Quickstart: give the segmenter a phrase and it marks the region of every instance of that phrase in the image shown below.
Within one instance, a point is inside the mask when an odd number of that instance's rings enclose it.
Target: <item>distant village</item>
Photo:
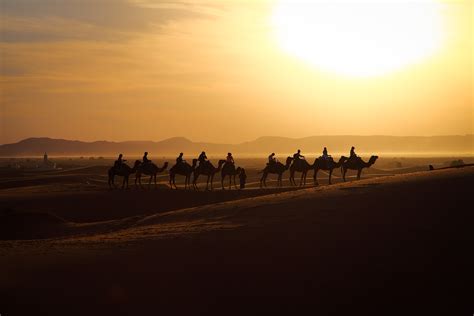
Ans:
[[[49,159],[47,153],[45,152],[43,156],[43,160],[39,159],[28,158],[16,161],[10,162],[8,165],[9,168],[16,169],[34,169],[39,171],[56,170],[58,169],[56,163],[50,160]]]

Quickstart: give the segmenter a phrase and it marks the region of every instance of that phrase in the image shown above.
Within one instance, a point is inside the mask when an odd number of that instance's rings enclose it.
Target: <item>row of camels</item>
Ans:
[[[213,184],[214,176],[220,172],[222,189],[224,189],[224,181],[228,176],[229,182],[229,188],[231,190],[232,182],[237,189],[236,180],[236,176],[240,174],[242,168],[231,164],[226,164],[224,160],[219,160],[217,168],[209,160],[204,164],[197,164],[198,160],[194,158],[191,166],[187,161],[174,165],[169,171],[169,187],[177,189],[176,182],[176,175],[180,175],[185,177],[185,189],[191,186],[191,176],[194,175],[192,184],[193,188],[197,190],[197,181],[201,175],[207,176],[206,186],[206,190],[213,189]],[[136,160],[133,167],[124,164],[118,169],[111,167],[108,171],[108,183],[109,187],[115,186],[115,176],[123,176],[122,188],[128,188],[129,179],[130,175],[135,174],[135,185],[142,185],[141,179],[142,175],[146,175],[150,176],[148,185],[150,186],[153,180],[156,187],[157,184],[156,175],[165,171],[169,165],[166,161],[163,166],[159,167],[155,164],[151,162],[145,164],[138,160]]]
[[[361,173],[364,168],[368,168],[374,164],[378,158],[378,156],[371,156],[367,162],[363,161],[360,157],[355,157],[354,159],[350,159],[342,155],[338,162],[331,159],[329,160],[324,160],[321,158],[316,158],[312,165],[305,160],[300,159],[292,163],[293,159],[292,157],[287,157],[285,165],[279,162],[265,167],[262,172],[263,174],[260,181],[260,186],[266,186],[266,181],[268,174],[274,174],[278,175],[277,186],[282,186],[282,177],[284,172],[289,169],[290,173],[290,177],[289,179],[291,184],[296,186],[295,175],[296,172],[300,172],[301,176],[299,186],[306,185],[307,174],[310,170],[314,170],[313,177],[313,181],[315,185],[318,185],[317,176],[319,170],[329,171],[329,184],[331,184],[332,173],[334,169],[340,168],[343,179],[343,181],[346,181],[346,176],[347,170],[357,170],[357,179],[360,179]]]
[[[343,155],[337,162],[333,160],[324,160],[320,158],[316,158],[313,164],[301,159],[295,160],[291,157],[287,158],[285,164],[278,162],[272,164],[268,164],[261,172],[260,187],[267,187],[266,181],[269,174],[274,174],[278,176],[277,181],[277,186],[282,187],[283,175],[285,171],[289,170],[290,174],[289,180],[292,185],[297,185],[295,178],[296,172],[300,172],[301,176],[299,186],[306,185],[307,174],[310,170],[314,170],[313,177],[314,184],[318,186],[317,175],[319,170],[329,171],[329,184],[331,184],[332,173],[334,169],[340,168],[343,179],[345,182],[347,170],[357,170],[357,179],[360,179],[361,173],[364,168],[368,168],[376,162],[379,156],[373,156],[366,162],[359,157],[353,159],[349,159]],[[197,190],[197,182],[200,176],[206,176],[206,190],[213,189],[213,183],[215,175],[221,173],[221,183],[222,189],[225,189],[224,182],[227,176],[229,183],[229,189],[231,189],[232,182],[237,189],[235,177],[240,174],[242,169],[232,164],[226,164],[226,160],[219,160],[216,168],[209,160],[203,164],[198,164],[198,159],[193,159],[192,164],[185,162],[174,165],[169,171],[169,186],[176,189],[176,175],[180,175],[185,177],[185,189],[192,187]],[[114,181],[115,176],[123,176],[122,188],[128,187],[129,176],[135,173],[135,185],[142,185],[141,179],[142,175],[150,176],[148,185],[150,186],[153,180],[156,187],[157,184],[156,175],[163,172],[169,167],[166,161],[162,167],[159,167],[153,163],[143,163],[137,159],[133,167],[123,164],[121,168],[117,169],[113,167],[108,170],[108,181],[109,187],[115,186]],[[191,186],[191,176],[194,175],[193,180]]]

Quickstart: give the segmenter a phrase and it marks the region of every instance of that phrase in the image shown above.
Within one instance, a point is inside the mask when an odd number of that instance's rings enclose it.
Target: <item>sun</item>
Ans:
[[[365,0],[325,1],[321,0],[307,1],[281,0],[275,6],[271,20],[279,45],[288,53],[301,59],[322,70],[350,77],[364,77],[379,76],[422,61],[437,51],[443,43],[443,32],[442,5],[434,0]]]

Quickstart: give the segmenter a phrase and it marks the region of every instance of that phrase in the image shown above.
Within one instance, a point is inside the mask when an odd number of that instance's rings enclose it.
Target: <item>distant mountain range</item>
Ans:
[[[184,151],[187,155],[194,156],[204,150],[210,155],[224,154],[230,151],[236,154],[247,155],[267,155],[273,151],[279,155],[292,153],[299,149],[306,153],[320,153],[325,145],[331,153],[348,153],[351,146],[355,146],[358,153],[412,153],[419,154],[423,153],[444,154],[450,153],[457,154],[474,154],[474,134],[461,136],[432,136],[428,137],[408,136],[316,136],[301,138],[271,137],[261,137],[255,140],[238,144],[225,144],[194,142],[182,137],[176,137],[157,142],[151,141],[131,141],[119,142],[103,141],[87,142],[61,139],[41,138],[29,138],[16,143],[0,145],[0,157],[13,157],[40,156],[46,152],[50,155],[57,156],[114,156],[120,153],[128,155],[139,156],[146,150],[153,156],[163,156],[174,155]]]

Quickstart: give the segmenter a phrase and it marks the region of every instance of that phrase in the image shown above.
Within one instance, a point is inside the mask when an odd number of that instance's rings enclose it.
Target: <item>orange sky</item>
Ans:
[[[347,76],[304,60],[284,49],[276,31],[273,17],[279,1],[226,1],[200,0],[180,1],[136,0],[86,0],[54,1],[6,0],[1,3],[0,66],[0,143],[7,143],[34,136],[87,140],[158,140],[174,136],[184,136],[192,140],[236,143],[266,135],[298,137],[323,134],[400,135],[472,134],[474,125],[473,102],[473,2],[467,1],[442,1],[442,40],[439,47],[421,60],[387,72],[367,77]],[[398,1],[400,12],[412,12],[430,0]],[[303,33],[302,43],[318,43],[324,32],[320,29]],[[344,53],[334,52],[344,63],[356,53],[346,45]],[[412,46],[396,47],[391,53],[396,56]],[[378,6],[353,0],[351,5]],[[330,35],[337,40],[339,32]]]

